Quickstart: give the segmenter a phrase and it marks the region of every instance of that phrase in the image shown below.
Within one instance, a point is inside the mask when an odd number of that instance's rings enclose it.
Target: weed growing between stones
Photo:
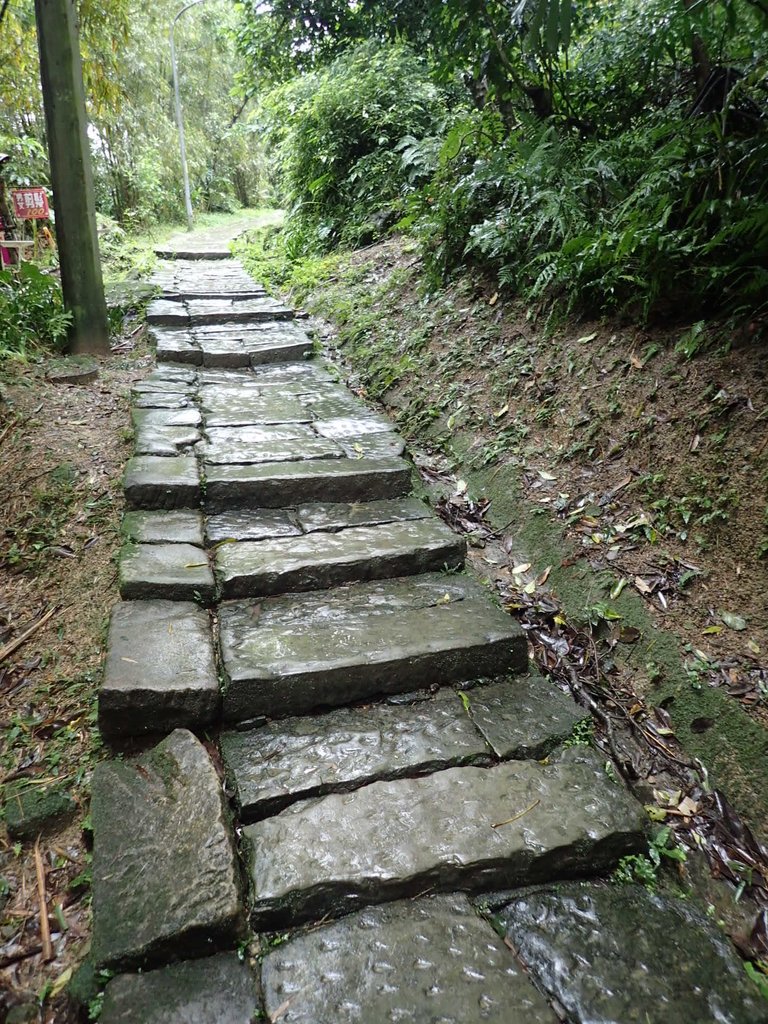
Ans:
[[[685,863],[688,855],[685,850],[677,844],[670,826],[666,826],[658,830],[648,845],[648,855],[641,854],[633,855],[622,858],[612,876],[614,882],[622,884],[640,883],[651,891],[655,891],[659,883],[659,874],[663,864],[667,862]]]

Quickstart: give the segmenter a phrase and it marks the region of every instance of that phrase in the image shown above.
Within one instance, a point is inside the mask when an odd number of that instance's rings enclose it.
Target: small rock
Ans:
[[[48,831],[62,824],[74,813],[76,806],[72,798],[61,790],[57,788],[42,789],[36,786],[22,784],[7,788],[4,806],[5,818],[9,836],[14,840],[28,840],[36,838],[41,832]]]

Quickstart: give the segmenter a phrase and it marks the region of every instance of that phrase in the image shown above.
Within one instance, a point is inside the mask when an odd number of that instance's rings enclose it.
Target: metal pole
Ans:
[[[203,0],[193,0],[181,9],[173,19],[170,36],[170,41],[174,94],[176,119],[179,137],[187,226],[188,231],[193,231],[193,214],[184,130],[175,44],[175,30],[178,20],[187,10],[205,1]]]

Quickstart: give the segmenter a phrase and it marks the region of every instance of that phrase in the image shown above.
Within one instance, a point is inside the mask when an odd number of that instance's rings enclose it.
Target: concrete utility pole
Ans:
[[[69,350],[74,353],[109,354],[109,332],[96,226],[94,194],[75,3],[71,0],[34,0],[49,155],[55,206],[55,227],[60,260],[62,288],[65,306],[74,315],[69,335]]]

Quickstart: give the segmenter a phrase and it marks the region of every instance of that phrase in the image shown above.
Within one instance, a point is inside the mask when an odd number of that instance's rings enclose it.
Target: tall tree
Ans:
[[[107,354],[109,350],[108,325],[95,220],[95,207],[76,13],[73,0],[35,0],[41,75],[56,214],[56,230],[60,259],[62,287],[65,305],[73,313],[68,343],[72,352]]]

